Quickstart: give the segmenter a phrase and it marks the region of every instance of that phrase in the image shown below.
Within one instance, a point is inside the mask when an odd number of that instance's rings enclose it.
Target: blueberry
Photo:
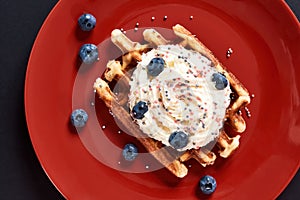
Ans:
[[[228,81],[224,75],[220,73],[214,73],[212,79],[213,82],[215,82],[215,85],[216,89],[221,90],[222,90],[227,87],[228,83]]]
[[[133,107],[132,112],[133,117],[137,119],[141,119],[143,118],[145,113],[148,111],[148,107],[146,103],[147,102],[140,101]]]
[[[91,64],[97,61],[99,55],[97,46],[93,44],[85,44],[83,45],[82,45],[79,51],[79,55],[83,63],[87,64]]]
[[[86,13],[84,14],[82,14],[78,19],[78,24],[81,30],[86,31],[91,31],[96,25],[96,19],[93,15]]]
[[[217,186],[217,184],[215,178],[213,178],[213,177],[209,175],[206,175],[202,177],[199,182],[199,186],[201,190],[204,194],[210,194],[214,192]]]
[[[81,127],[85,126],[86,123],[88,119],[88,114],[82,109],[77,109],[73,111],[70,118],[71,118],[71,123],[76,127]]]
[[[157,76],[164,70],[165,62],[163,58],[157,57],[158,58],[153,58],[147,66],[148,74],[152,76]]]
[[[177,131],[173,132],[169,137],[169,140],[168,140],[171,146],[176,149],[180,149],[185,147],[186,145],[187,147],[188,139],[188,135],[182,131]]]
[[[123,149],[122,154],[125,160],[129,161],[133,161],[137,156],[138,155],[138,151],[137,147],[133,144],[129,143],[130,144],[126,144]]]

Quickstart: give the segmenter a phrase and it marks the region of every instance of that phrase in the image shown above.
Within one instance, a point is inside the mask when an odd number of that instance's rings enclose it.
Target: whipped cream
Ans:
[[[212,79],[213,74],[219,72],[212,66],[212,62],[204,56],[194,51],[186,49],[179,45],[162,45],[142,55],[142,61],[138,63],[130,82],[129,105],[130,109],[140,101],[147,102],[149,110],[145,113],[143,118],[136,121],[142,131],[150,137],[162,142],[165,146],[170,146],[169,141],[169,136],[176,131],[184,131],[189,137],[188,145],[178,151],[182,151],[193,148],[197,149],[207,144],[215,139],[219,135],[220,131],[223,127],[226,110],[230,103],[230,96],[231,90],[229,84],[224,90],[217,90]],[[158,76],[154,77],[147,74],[147,66],[151,60],[156,57],[162,57],[166,64],[165,68]]]

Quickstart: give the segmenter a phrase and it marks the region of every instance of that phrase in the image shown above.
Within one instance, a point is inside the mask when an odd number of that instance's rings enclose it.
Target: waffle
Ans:
[[[162,143],[145,135],[134,121],[126,108],[128,100],[128,95],[122,93],[117,95],[112,92],[110,83],[114,80],[121,82],[124,86],[129,88],[129,76],[127,72],[142,59],[142,54],[159,45],[171,44],[171,41],[167,40],[158,32],[154,29],[145,29],[143,33],[144,38],[147,44],[141,44],[130,40],[121,30],[116,29],[111,32],[111,40],[123,53],[122,60],[112,60],[107,63],[107,67],[103,78],[97,78],[94,84],[94,88],[99,96],[109,108],[113,111],[114,115],[127,130],[141,142],[148,151],[150,153],[171,172],[176,176],[181,178],[187,175],[188,170],[184,162],[192,158],[199,162],[202,166],[213,165],[217,156],[215,153],[203,147],[196,149],[187,150],[179,155],[176,151],[168,148],[164,148]],[[179,45],[198,52],[209,59],[217,70],[221,73],[225,75],[235,96],[227,109],[224,121],[236,132],[240,133],[245,131],[246,127],[245,121],[240,113],[241,109],[250,103],[250,97],[247,90],[232,73],[227,70],[216,58],[208,48],[186,29],[182,26],[178,24],[173,27],[173,31],[180,41]],[[226,158],[232,154],[239,146],[240,135],[229,137],[225,130],[221,130],[217,140],[218,152],[221,157]]]

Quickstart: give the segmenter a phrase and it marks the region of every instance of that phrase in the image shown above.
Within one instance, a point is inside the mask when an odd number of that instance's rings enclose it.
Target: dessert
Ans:
[[[215,68],[211,67],[211,61],[197,52],[186,49],[179,45],[160,45],[150,51],[143,54],[141,60],[137,65],[131,77],[129,99],[129,108],[134,111],[135,106],[142,102],[147,102],[148,106],[147,110],[141,118],[137,118],[136,122],[141,130],[150,137],[161,142],[167,146],[171,146],[180,151],[184,151],[190,149],[197,149],[206,145],[215,139],[219,134],[219,130],[223,128],[223,121],[226,110],[230,103],[230,96],[231,90],[225,76],[218,72]],[[182,145],[173,145],[176,138],[182,138],[176,142]],[[175,133],[178,137],[173,137]]]
[[[113,30],[111,34],[111,41],[124,53],[121,61],[113,60],[108,62],[106,71],[103,78],[97,78],[94,84],[94,88],[99,96],[112,111],[114,115],[127,130],[141,142],[152,155],[177,177],[183,177],[187,175],[188,169],[183,163],[192,158],[196,159],[202,166],[212,165],[216,158],[216,154],[207,147],[208,144],[215,141],[219,148],[220,156],[226,158],[239,146],[240,134],[230,138],[223,128],[224,124],[228,125],[236,132],[243,132],[246,127],[244,119],[239,113],[240,109],[250,103],[249,93],[233,74],[229,72],[199,40],[181,25],[177,24],[173,28],[174,33],[182,41],[175,44],[165,38],[154,29],[146,29],[143,33],[144,38],[148,43],[144,44],[133,42],[118,29]],[[122,83],[130,89],[124,94],[113,94],[110,83],[113,79]],[[131,76],[128,72],[134,64],[134,71]],[[236,98],[229,98],[233,92]],[[128,104],[130,113],[126,108]]]

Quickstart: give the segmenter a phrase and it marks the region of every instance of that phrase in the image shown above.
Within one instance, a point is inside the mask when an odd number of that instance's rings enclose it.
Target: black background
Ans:
[[[43,22],[58,0],[0,0],[0,92],[0,154],[0,199],[9,200],[28,199],[33,200],[37,200],[41,199],[46,200],[64,199],[47,177],[39,163],[32,147],[26,125],[23,98],[25,74],[28,60],[32,46],[39,30]],[[278,198],[280,200],[300,200],[300,174],[299,169],[297,174]],[[300,0],[286,0],[299,19],[300,17]]]

